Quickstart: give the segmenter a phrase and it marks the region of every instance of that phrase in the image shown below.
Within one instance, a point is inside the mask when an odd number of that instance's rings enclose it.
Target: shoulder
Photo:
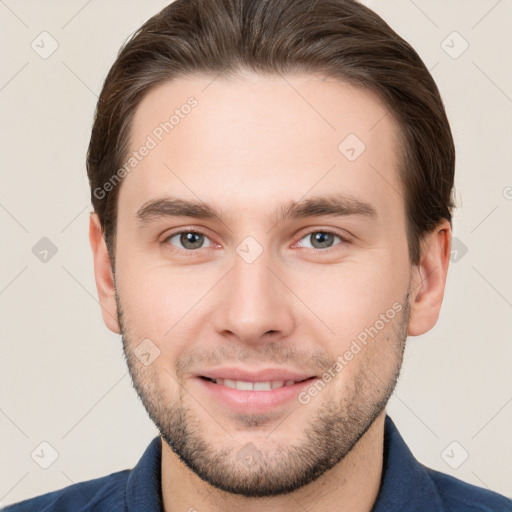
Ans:
[[[142,503],[146,512],[161,510],[160,478],[161,452],[161,443],[159,435],[150,442],[141,458],[133,469],[126,469],[105,476],[74,484],[59,490],[51,492],[10,505],[1,510],[4,512],[125,512],[129,503]]]
[[[74,484],[64,488],[16,503],[2,508],[0,512],[83,512],[91,510],[98,512],[116,512],[125,510],[125,503],[126,485],[130,470],[123,470],[106,476]]]
[[[512,500],[489,490],[472,485],[449,475],[425,466],[416,459],[401,436],[392,420],[387,415],[385,425],[383,478],[380,492],[373,512],[407,511],[414,512],[512,512]]]
[[[441,472],[424,467],[436,488],[439,496],[445,508],[446,512],[512,512],[512,500],[495,492],[473,485]]]

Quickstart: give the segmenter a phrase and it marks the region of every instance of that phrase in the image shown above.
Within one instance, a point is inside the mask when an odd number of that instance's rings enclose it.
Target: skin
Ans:
[[[166,512],[197,509],[202,511],[269,510],[330,510],[370,511],[378,493],[381,475],[385,404],[398,377],[406,335],[424,334],[436,324],[441,306],[449,260],[450,224],[444,221],[422,241],[420,264],[411,266],[408,251],[403,192],[397,169],[398,126],[376,94],[312,75],[264,77],[247,73],[230,80],[190,77],[159,85],[144,98],[134,116],[130,144],[131,152],[140,147],[154,128],[193,95],[199,104],[126,176],[119,191],[115,274],[111,267],[97,214],[91,213],[90,234],[96,281],[105,324],[115,333],[121,333],[131,377],[145,407],[162,434],[162,495]],[[319,376],[349,349],[355,337],[397,303],[402,308],[306,406],[293,399],[263,415],[249,407],[238,413],[208,395],[196,374],[199,370],[228,363],[242,369],[287,368]],[[276,221],[282,204],[335,191],[361,200],[373,206],[377,215],[316,216]],[[135,215],[149,200],[167,196],[202,201],[222,212],[224,221],[187,217],[161,217],[141,227]],[[348,134],[356,134],[367,148],[355,161],[349,161],[337,148]],[[161,352],[149,366],[142,365],[132,352],[146,338]],[[252,236],[262,249],[261,255],[249,264],[236,250],[247,236]],[[174,235],[181,230],[205,233],[204,245],[192,250]],[[331,244],[315,250],[311,234],[328,231],[347,239],[329,238]],[[242,465],[237,455],[247,445],[258,454],[252,467]],[[305,483],[297,475],[316,464],[316,473]],[[257,490],[266,489],[266,496],[254,497]],[[173,443],[185,462],[170,447]]]

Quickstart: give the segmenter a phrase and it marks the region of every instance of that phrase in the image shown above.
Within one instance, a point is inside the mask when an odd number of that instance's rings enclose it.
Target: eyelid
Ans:
[[[292,247],[296,245],[301,240],[308,235],[320,232],[335,235],[341,240],[341,243],[335,245],[324,249],[319,249],[303,247],[301,248],[320,253],[326,253],[334,249],[338,246],[352,243],[349,235],[343,234],[339,231],[331,227],[310,227],[298,234]],[[199,252],[200,249],[190,250],[178,248],[167,243],[171,237],[185,233],[193,233],[202,235],[208,238],[213,245],[219,245],[209,235],[206,231],[200,228],[184,226],[175,231],[167,232],[161,239],[160,243],[165,244],[171,247],[173,251],[189,253]]]
[[[347,234],[343,233],[333,227],[326,227],[307,228],[307,230],[302,232],[298,236],[297,242],[294,243],[294,245],[307,236],[319,232],[333,235],[338,237],[342,242],[330,247],[324,249],[304,248],[317,252],[326,253],[331,250],[335,250],[336,247],[352,243],[351,242],[351,237]]]
[[[202,235],[209,239],[212,245],[218,245],[206,231],[202,229],[193,227],[189,227],[185,226],[180,228],[175,231],[170,231],[163,235],[160,241],[161,244],[165,244],[171,247],[174,251],[190,253],[198,252],[199,249],[192,250],[182,249],[178,247],[173,246],[168,243],[169,239],[181,234],[186,233],[193,233],[197,234]]]

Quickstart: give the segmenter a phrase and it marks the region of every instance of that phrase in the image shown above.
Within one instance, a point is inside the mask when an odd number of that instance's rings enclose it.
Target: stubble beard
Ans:
[[[215,421],[210,418],[205,423],[186,402],[187,393],[180,384],[177,398],[169,403],[168,391],[159,386],[160,381],[143,366],[133,353],[136,342],[129,339],[120,299],[116,292],[117,307],[125,357],[134,387],[149,416],[157,427],[162,438],[185,465],[204,481],[222,491],[251,498],[277,496],[293,492],[314,481],[345,458],[382,412],[395,388],[401,369],[410,313],[409,294],[403,302],[404,306],[400,318],[395,318],[389,336],[393,350],[393,369],[382,376],[372,368],[361,365],[361,370],[344,390],[345,394],[340,400],[326,399],[312,409],[311,419],[304,429],[301,439],[268,448],[269,442],[260,443],[263,436],[255,435],[254,442],[237,443],[236,436],[226,435],[226,443],[208,441],[208,424]],[[270,419],[264,416],[237,415],[238,425],[254,429]],[[320,393],[311,403],[322,400]],[[196,401],[188,400],[192,406],[198,407]],[[369,343],[383,343],[377,339]]]

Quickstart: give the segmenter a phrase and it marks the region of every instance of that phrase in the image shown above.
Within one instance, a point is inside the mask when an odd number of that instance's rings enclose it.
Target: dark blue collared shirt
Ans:
[[[371,512],[512,512],[512,500],[491,491],[471,485],[447,475],[425,467],[416,460],[407,446],[390,418],[386,416],[385,427],[384,454],[383,471],[380,492]],[[149,445],[137,465],[131,470],[124,470],[96,479],[71,485],[65,488],[14,504],[5,508],[5,512],[162,512],[161,481],[161,437],[156,437]]]

